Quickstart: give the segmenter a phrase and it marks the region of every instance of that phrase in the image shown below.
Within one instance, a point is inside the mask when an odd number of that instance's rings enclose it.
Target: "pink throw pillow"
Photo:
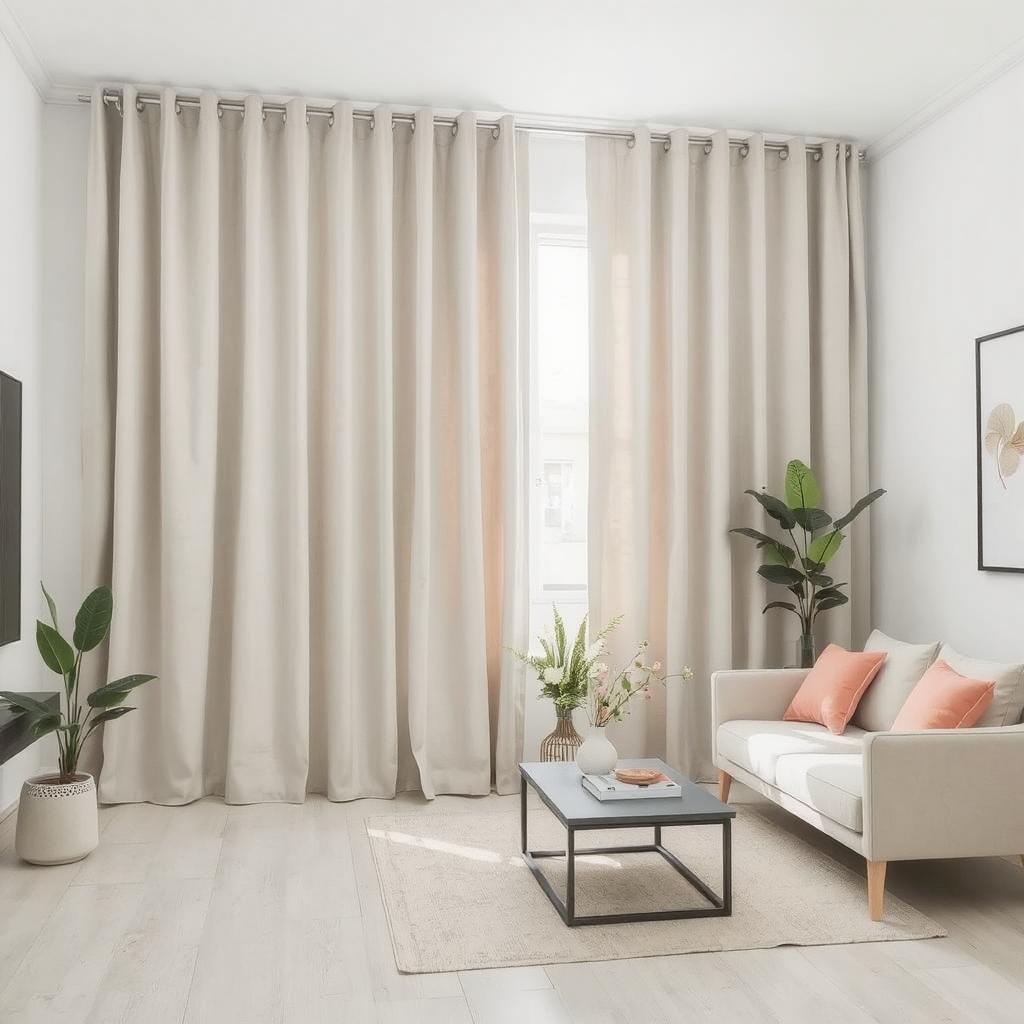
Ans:
[[[940,658],[932,664],[912,690],[892,725],[892,731],[907,731],[956,728],[969,728],[981,719],[994,698],[995,682],[970,679],[955,671]]]
[[[821,654],[802,684],[784,715],[784,720],[822,724],[832,733],[841,736],[863,695],[886,659],[886,652],[850,652],[835,644],[829,644]]]

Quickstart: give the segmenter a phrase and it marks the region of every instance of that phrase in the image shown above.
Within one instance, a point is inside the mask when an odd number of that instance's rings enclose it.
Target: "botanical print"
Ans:
[[[1024,572],[1024,326],[977,339],[976,347],[977,393],[978,568],[982,570]]]
[[[984,442],[985,448],[994,460],[1000,483],[1006,488],[1006,479],[1014,475],[1019,468],[1021,457],[1024,453],[1024,420],[1017,424],[1012,405],[1004,402],[994,407],[988,417]]]

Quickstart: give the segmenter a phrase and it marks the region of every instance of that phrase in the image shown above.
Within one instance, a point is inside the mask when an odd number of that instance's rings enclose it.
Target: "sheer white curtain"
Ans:
[[[801,457],[816,469],[830,507],[842,513],[867,489],[866,349],[863,249],[858,162],[841,143],[827,142],[818,158],[796,139],[785,158],[754,137],[744,155],[720,132],[709,150],[690,146],[685,132],[673,132],[668,150],[640,130],[634,144],[602,138],[588,139],[587,160],[591,285],[590,610],[595,622],[625,613],[618,653],[628,638],[647,637],[670,672],[690,663],[697,673],[690,684],[671,683],[663,696],[616,729],[615,742],[623,754],[661,754],[699,778],[711,774],[709,674],[717,668],[792,664],[795,619],[761,609],[768,598],[751,545],[727,534],[729,526],[763,525],[759,508],[743,489],[766,487],[780,494],[786,460]],[[823,616],[819,640],[863,641],[868,630],[868,536],[863,516],[833,565],[850,585],[851,605]]]
[[[503,645],[526,646],[526,350],[519,331],[526,177],[511,118],[493,135],[466,113],[453,131],[421,110],[412,129],[378,107],[373,125],[339,104],[330,123],[293,100],[282,117],[249,97],[244,112],[220,109],[209,93],[197,108],[177,105],[169,89],[158,106],[137,106],[135,91],[125,88],[122,116],[94,94],[89,195],[84,469],[86,581],[111,580],[116,603],[108,670],[155,671],[161,678],[138,694],[139,711],[106,731],[100,791],[104,801],[184,802],[215,792],[234,802],[301,800],[308,790],[343,800],[421,786],[424,793],[514,791],[522,733],[522,674]]]

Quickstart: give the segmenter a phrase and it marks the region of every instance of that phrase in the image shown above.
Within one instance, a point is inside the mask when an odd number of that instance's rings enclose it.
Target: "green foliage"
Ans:
[[[538,638],[543,654],[535,654],[509,649],[512,654],[535,670],[541,683],[540,697],[551,700],[562,712],[569,712],[586,704],[589,683],[604,648],[604,640],[621,622],[621,615],[612,619],[588,645],[587,635],[588,619],[585,615],[570,647],[563,619],[557,608],[553,607],[554,630],[552,635]],[[102,706],[112,706],[119,702],[116,698],[119,689],[107,696],[103,691],[118,687],[127,681],[119,680],[92,694],[92,698],[110,702]],[[126,677],[130,679],[138,678],[146,682],[146,677]]]
[[[135,708],[122,706],[131,690],[157,677],[140,673],[123,677],[101,687],[86,697],[87,711],[78,697],[82,655],[100,645],[107,635],[112,618],[113,600],[109,587],[99,587],[87,596],[76,616],[72,645],[60,634],[56,603],[41,584],[52,624],[37,621],[36,638],[41,657],[48,668],[64,678],[64,703],[59,713],[54,711],[29,694],[1,691],[0,701],[29,717],[32,734],[37,737],[57,733],[60,775],[65,778],[75,775],[84,743],[100,723],[117,719]]]
[[[800,460],[792,460],[787,466],[785,476],[785,501],[763,491],[746,490],[788,535],[790,545],[759,530],[747,527],[734,528],[729,531],[754,541],[762,554],[763,563],[757,570],[758,575],[770,583],[786,587],[797,601],[772,601],[765,605],[763,612],[776,608],[793,612],[800,620],[802,633],[811,634],[815,620],[820,613],[848,603],[849,597],[839,589],[847,584],[837,582],[823,571],[840,549],[846,535],[841,531],[885,492],[883,488],[874,490],[857,501],[847,514],[835,520],[821,507],[823,499],[821,488],[812,470]]]

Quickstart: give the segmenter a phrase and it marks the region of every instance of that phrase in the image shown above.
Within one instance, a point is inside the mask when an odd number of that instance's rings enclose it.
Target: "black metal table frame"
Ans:
[[[521,850],[524,861],[567,926],[626,923],[727,916],[732,914],[731,818],[713,818],[658,821],[653,824],[628,820],[617,822],[601,821],[595,824],[562,822],[567,830],[567,850],[528,850],[527,782],[533,786],[547,806],[554,811],[541,790],[524,776],[521,789]],[[710,903],[709,907],[621,914],[577,915],[575,911],[575,862],[577,856],[621,854],[628,853],[658,853]],[[722,853],[723,887],[721,897],[702,879],[662,844],[662,827],[722,824]],[[649,845],[605,847],[577,849],[575,845],[576,832],[653,827],[655,840]],[[566,860],[566,900],[561,898],[541,869],[537,860],[563,856]]]

